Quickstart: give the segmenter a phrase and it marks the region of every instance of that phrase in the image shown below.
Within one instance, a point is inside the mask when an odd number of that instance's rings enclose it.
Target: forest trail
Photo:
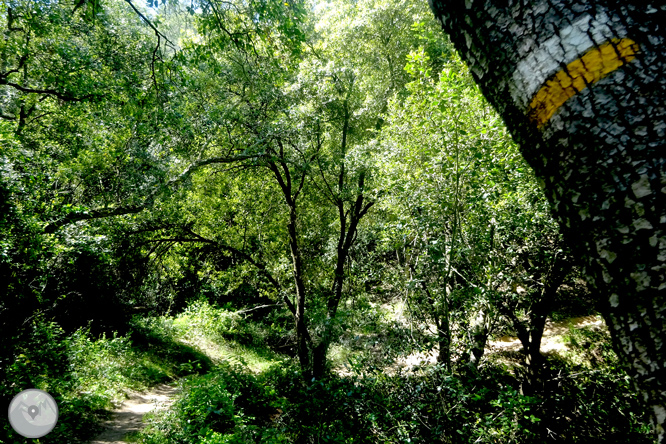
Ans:
[[[577,328],[594,328],[607,329],[606,325],[601,316],[597,315],[588,315],[590,316],[574,317],[558,321],[553,321],[549,318],[546,323],[540,349],[543,354],[554,352],[562,352],[568,349],[563,337],[569,330],[570,326]],[[493,341],[489,340],[486,346],[485,354],[488,355],[503,351],[521,351],[522,345],[517,337],[507,336],[502,336]],[[417,352],[403,358],[398,361],[396,366],[391,366],[391,372],[399,367],[407,369],[428,363],[432,364],[436,362],[436,349],[429,353]]]
[[[105,430],[92,440],[89,444],[121,444],[125,443],[124,439],[128,434],[139,431],[143,428],[143,416],[150,411],[159,410],[166,408],[174,401],[174,396],[177,392],[179,388],[166,384],[162,384],[153,387],[143,393],[131,393],[129,399],[125,400],[120,408],[112,412],[111,418],[104,423]]]
[[[567,349],[567,347],[563,340],[563,336],[569,331],[570,326],[577,328],[599,328],[606,329],[606,325],[601,316],[597,315],[588,315],[590,316],[575,317],[566,319],[559,321],[553,321],[549,318],[546,323],[540,349],[542,353],[546,354],[550,352],[561,352]],[[491,353],[503,350],[513,350],[518,351],[522,349],[522,345],[517,337],[504,336],[492,341],[488,341],[486,349],[486,353]]]

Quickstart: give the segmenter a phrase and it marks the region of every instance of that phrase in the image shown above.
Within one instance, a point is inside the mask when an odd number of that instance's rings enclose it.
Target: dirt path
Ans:
[[[605,324],[601,316],[590,315],[588,316],[571,318],[560,321],[554,322],[548,318],[545,326],[540,349],[542,353],[548,353],[554,351],[562,351],[568,348],[564,343],[563,337],[569,330],[570,326],[577,328],[605,328]],[[491,353],[501,350],[512,350],[517,351],[522,349],[522,345],[517,337],[503,336],[494,341],[489,341],[486,349],[486,353]]]
[[[591,316],[577,317],[555,322],[549,319],[546,323],[540,349],[542,353],[547,353],[555,351],[563,351],[567,349],[562,336],[569,331],[569,327],[573,326],[577,328],[589,327],[598,328],[606,328],[603,319],[599,316],[589,315]],[[401,358],[393,365],[387,368],[389,374],[395,373],[398,368],[408,369],[425,364],[432,364],[436,362],[437,351],[434,350],[428,353],[422,352],[416,352]],[[504,336],[492,341],[488,341],[486,348],[485,353],[489,355],[501,351],[518,351],[522,349],[522,345],[517,337]]]
[[[125,400],[120,409],[114,411],[111,418],[103,425],[107,428],[89,443],[92,444],[121,444],[125,442],[124,439],[129,433],[136,432],[143,428],[143,423],[142,421],[144,414],[157,409],[162,409],[168,406],[173,402],[175,393],[179,390],[177,388],[166,384],[162,384],[152,388],[144,393],[132,393],[129,399]]]

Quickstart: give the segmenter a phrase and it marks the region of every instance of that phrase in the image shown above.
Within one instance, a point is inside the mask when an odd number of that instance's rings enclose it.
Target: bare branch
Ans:
[[[153,30],[158,37],[160,36],[165,39],[166,42],[170,44],[175,49],[175,45],[150,22],[134,5],[131,1],[132,0],[124,0],[144,22]]]

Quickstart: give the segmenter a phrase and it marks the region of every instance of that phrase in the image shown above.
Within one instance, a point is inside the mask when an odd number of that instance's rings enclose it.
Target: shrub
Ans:
[[[154,444],[171,443],[222,443],[255,442],[258,437],[268,438],[274,436],[274,442],[281,442],[277,432],[270,427],[279,408],[283,403],[277,396],[274,385],[265,378],[246,373],[238,367],[226,364],[218,367],[207,375],[190,377],[183,380],[182,394],[168,411],[154,414],[149,421],[149,425],[140,435],[141,442]],[[260,442],[268,442],[264,438]]]

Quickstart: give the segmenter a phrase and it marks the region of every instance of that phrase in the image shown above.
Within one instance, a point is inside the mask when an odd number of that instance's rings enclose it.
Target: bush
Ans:
[[[252,442],[271,442],[266,440],[272,436],[276,438],[272,442],[282,442],[278,432],[270,426],[283,405],[283,401],[278,398],[271,377],[260,377],[246,373],[238,367],[227,364],[218,367],[209,374],[185,379],[182,384],[182,394],[168,411],[154,414],[149,421],[148,426],[140,435],[141,442],[153,444],[176,443],[229,443]]]
[[[591,443],[589,442],[646,444],[655,442],[649,423],[649,419],[641,403],[631,379],[620,369],[610,365],[591,370],[588,365],[568,363],[564,361],[551,361],[551,374],[559,375],[548,381],[538,409],[543,419],[542,432],[544,436],[550,435],[551,439],[566,442]]]
[[[99,422],[116,403],[124,399],[127,390],[139,390],[172,378],[203,371],[211,365],[209,359],[186,346],[168,340],[163,336],[164,330],[147,328],[142,332],[155,341],[160,340],[159,345],[154,351],[145,342],[143,347],[137,347],[130,336],[123,337],[115,334],[108,338],[104,335],[96,340],[91,335],[89,329],[79,329],[68,336],[58,324],[36,316],[23,336],[16,343],[14,355],[8,360],[11,364],[0,369],[0,392],[7,405],[18,392],[27,388],[37,388],[49,392],[57,402],[59,409],[59,420],[53,431],[39,440],[44,443],[55,443],[85,441],[99,431]],[[16,442],[21,439],[6,421],[0,434],[0,442]],[[136,337],[146,339],[139,334],[135,332]]]
[[[170,411],[158,414],[152,420],[148,429],[142,433],[141,442],[153,444],[190,443],[200,442],[209,444],[258,442],[277,443],[397,443],[539,442],[530,428],[539,420],[533,414],[536,400],[520,395],[513,385],[506,383],[512,379],[498,368],[481,375],[452,377],[438,367],[427,368],[421,375],[387,376],[381,373],[360,374],[347,378],[332,378],[303,382],[300,372],[293,366],[274,367],[260,375],[247,374],[235,367],[224,364],[208,375],[190,378],[185,384],[182,398],[175,403]]]
[[[72,360],[70,355],[69,340],[57,323],[45,320],[41,317],[35,317],[26,335],[16,347],[14,358],[9,366],[5,368],[2,377],[3,381],[0,385],[3,399],[7,399],[7,405],[17,393],[28,388],[36,388],[47,391],[54,397],[59,409],[59,420],[53,431],[39,441],[45,443],[58,443],[91,437],[98,429],[99,411],[108,404],[108,398],[101,397],[95,393],[80,393],[76,390],[79,384],[76,376],[71,373]],[[8,422],[5,422],[0,435],[0,442],[16,442],[23,439],[12,430]]]

